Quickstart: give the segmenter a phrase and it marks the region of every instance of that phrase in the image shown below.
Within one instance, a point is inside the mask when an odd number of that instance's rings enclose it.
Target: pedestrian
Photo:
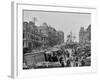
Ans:
[[[81,62],[81,66],[85,66],[85,62],[82,60]]]
[[[69,58],[67,61],[67,67],[70,67],[71,65]]]
[[[61,55],[60,62],[62,67],[66,66],[64,64],[64,59]]]

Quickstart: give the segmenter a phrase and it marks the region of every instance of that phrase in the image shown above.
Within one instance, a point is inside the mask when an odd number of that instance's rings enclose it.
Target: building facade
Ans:
[[[60,44],[64,42],[64,32],[62,31],[56,31],[56,29],[52,27],[47,25],[47,23],[43,23],[42,25],[38,26],[36,26],[34,22],[30,21],[31,22],[23,22],[23,48],[35,49],[44,48],[52,47],[58,44]]]
[[[91,40],[91,25],[89,25],[87,29],[83,29],[85,28],[83,27],[80,28],[79,37],[79,43],[82,44],[89,44]]]
[[[57,31],[58,37],[58,44],[60,44],[64,43],[64,32],[62,31]]]
[[[42,45],[44,45],[46,41],[46,36],[42,34],[39,32],[38,33],[38,28],[34,23],[30,21],[29,23],[27,22],[23,22],[23,48],[35,49],[38,48],[42,47]]]

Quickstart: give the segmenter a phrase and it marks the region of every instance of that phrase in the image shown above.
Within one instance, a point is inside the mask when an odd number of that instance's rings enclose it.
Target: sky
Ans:
[[[75,41],[79,41],[79,35],[80,27],[84,27],[85,29],[87,28],[90,23],[91,25],[91,14],[81,13],[73,13],[65,12],[67,13],[63,12],[53,12],[39,11],[24,10],[23,13],[23,21],[27,21],[28,22],[33,20],[33,17],[36,17],[37,18],[36,25],[42,25],[45,21],[49,26],[50,24],[52,28],[53,26],[56,30],[60,31],[59,30],[64,32],[64,41],[68,40],[67,39],[67,35],[71,32],[72,32],[72,35],[75,36],[76,36],[76,37]]]

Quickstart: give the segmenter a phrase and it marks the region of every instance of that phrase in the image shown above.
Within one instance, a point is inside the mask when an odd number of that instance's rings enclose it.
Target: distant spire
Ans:
[[[37,21],[37,17],[34,17],[32,18],[34,23]]]

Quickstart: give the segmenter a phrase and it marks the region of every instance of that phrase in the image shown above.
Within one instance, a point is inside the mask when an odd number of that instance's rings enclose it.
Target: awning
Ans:
[[[60,49],[56,48],[52,48],[51,51],[58,51]]]
[[[47,54],[52,54],[50,53],[55,52],[59,50],[58,48],[54,48],[50,49],[50,50],[45,53]]]
[[[46,54],[51,54],[51,51],[47,51]]]

